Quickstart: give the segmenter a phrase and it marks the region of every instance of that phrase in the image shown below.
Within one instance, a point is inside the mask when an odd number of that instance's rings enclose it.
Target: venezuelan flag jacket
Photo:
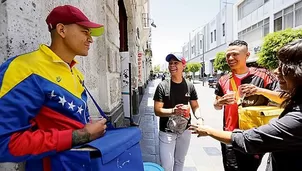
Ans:
[[[81,73],[74,67],[75,61],[70,65],[66,63],[54,53],[46,45],[41,45],[37,51],[11,58],[1,65],[0,70],[0,158],[0,162],[13,162],[34,161],[36,165],[35,170],[53,170],[49,156],[59,155],[59,152],[72,148],[72,130],[83,128],[89,117],[87,105],[86,103],[87,99],[86,93],[82,85],[83,77]]]

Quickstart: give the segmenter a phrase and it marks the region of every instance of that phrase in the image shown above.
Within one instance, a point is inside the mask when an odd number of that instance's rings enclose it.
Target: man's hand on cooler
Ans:
[[[89,123],[85,125],[85,127],[81,129],[75,130],[72,133],[72,146],[75,146],[84,144],[96,139],[104,135],[106,131],[107,126],[106,125],[107,120],[106,119],[102,119],[93,123]]]

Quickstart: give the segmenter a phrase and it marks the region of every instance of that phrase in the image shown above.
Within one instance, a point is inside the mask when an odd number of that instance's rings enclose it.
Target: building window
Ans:
[[[292,28],[293,26],[293,20],[294,22],[293,17],[293,6],[292,6],[288,7],[288,8],[284,10],[284,29],[288,28]]]
[[[296,27],[302,25],[302,1],[301,1],[295,4],[295,25]]]
[[[238,33],[238,39],[248,41],[246,42],[251,42],[256,41],[260,39],[269,33],[269,18],[266,18],[266,19],[259,22]]]
[[[213,43],[213,32],[211,32],[211,43]]]
[[[274,15],[274,30],[275,32],[278,31],[282,30],[282,11],[278,12],[278,13]]]
[[[265,18],[267,19],[263,20],[263,24],[260,24],[258,22],[258,26],[262,26],[263,25],[263,37],[267,35],[269,32],[269,18]]]
[[[142,13],[143,27],[149,27],[149,14],[147,13]]]
[[[191,49],[192,49],[192,53],[190,54],[195,54],[195,45],[193,45]]]
[[[269,32],[269,23],[268,23],[264,25],[263,28],[263,37],[267,35]]]
[[[240,20],[248,15],[252,13],[256,10],[258,9],[266,3],[268,1],[262,0],[246,0],[242,2],[238,7],[238,20]]]
[[[223,23],[222,26],[222,35],[225,36],[225,23]]]
[[[216,28],[214,31],[214,41],[216,41]]]
[[[239,40],[243,40],[242,32],[239,32],[238,34],[238,38]]]

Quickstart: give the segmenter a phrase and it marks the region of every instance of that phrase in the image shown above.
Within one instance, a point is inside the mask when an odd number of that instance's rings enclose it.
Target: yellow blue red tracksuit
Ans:
[[[45,45],[41,45],[38,50],[12,58],[3,63],[0,68],[0,158],[0,162],[21,162],[25,161],[35,163],[35,170],[52,170],[54,167],[51,162],[50,156],[71,148],[72,146],[72,131],[84,127],[88,120],[89,115],[86,102],[87,96],[82,84],[83,80],[83,76],[78,69],[74,68],[75,61],[68,65]]]

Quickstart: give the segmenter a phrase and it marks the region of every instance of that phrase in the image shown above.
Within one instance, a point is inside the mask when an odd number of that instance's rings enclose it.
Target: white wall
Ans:
[[[236,17],[237,25],[237,29],[236,34],[241,31],[251,26],[256,23],[257,23],[270,16],[273,10],[272,6],[273,2],[273,0],[270,0],[262,6],[250,14],[244,17],[243,19],[239,20]],[[234,12],[236,16],[238,17],[238,8],[235,8]]]

